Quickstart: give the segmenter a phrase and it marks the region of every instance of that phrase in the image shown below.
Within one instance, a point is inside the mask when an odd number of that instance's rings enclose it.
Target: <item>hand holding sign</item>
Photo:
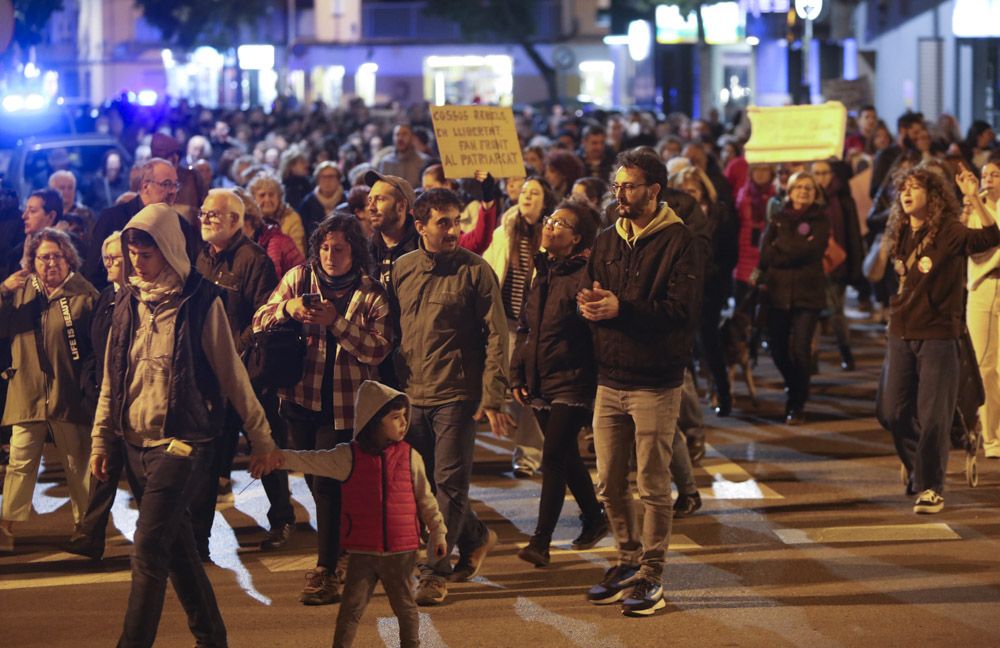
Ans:
[[[509,107],[490,107],[478,106],[440,106],[431,108],[434,129],[446,177],[451,178],[475,177],[477,171],[491,173],[496,179],[524,175],[524,165],[512,111]]]

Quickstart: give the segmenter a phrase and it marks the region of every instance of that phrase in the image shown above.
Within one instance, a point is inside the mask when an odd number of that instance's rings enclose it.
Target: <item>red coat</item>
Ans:
[[[410,463],[411,446],[403,441],[391,444],[380,455],[371,455],[361,450],[356,440],[351,444],[353,455],[353,465],[350,476],[342,483],[341,548],[350,551],[384,553],[415,551],[419,545],[419,524]]]
[[[304,263],[305,259],[291,238],[282,232],[279,225],[265,221],[260,231],[256,242],[264,249],[274,265],[278,277],[282,277],[292,268]]]
[[[760,256],[759,243],[767,223],[766,214],[768,200],[774,195],[775,191],[773,184],[769,184],[764,187],[760,187],[749,181],[742,186],[737,195],[736,204],[739,220],[738,251],[737,263],[732,276],[737,280],[745,283],[749,282],[750,276],[758,264]]]

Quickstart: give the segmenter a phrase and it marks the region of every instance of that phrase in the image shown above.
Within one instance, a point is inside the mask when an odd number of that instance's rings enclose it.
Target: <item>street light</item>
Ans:
[[[805,28],[802,43],[803,69],[803,76],[809,99],[808,103],[811,103],[810,53],[810,49],[813,32],[813,21],[818,18],[823,8],[823,0],[795,0],[794,4],[796,15],[801,19],[805,21]]]

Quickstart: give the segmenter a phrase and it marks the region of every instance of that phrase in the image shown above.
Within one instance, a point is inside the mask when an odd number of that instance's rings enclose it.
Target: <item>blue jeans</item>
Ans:
[[[618,560],[621,565],[639,566],[641,574],[648,579],[660,581],[670,536],[673,514],[671,491],[671,473],[672,445],[676,429],[682,388],[621,390],[599,385],[597,389],[593,425],[598,475],[598,497],[605,507],[618,550]],[[634,454],[636,461],[636,481],[643,519],[640,527],[629,490],[629,463]]]
[[[486,541],[487,528],[472,509],[469,499],[469,491],[473,462],[475,435],[474,415],[478,405],[475,401],[458,401],[437,406],[427,407],[413,406],[411,427],[406,439],[422,456],[428,475],[433,475],[438,505],[447,528],[447,550],[445,556],[428,566],[438,575],[449,576],[453,570],[450,559],[452,548],[457,546],[461,555],[466,556]]]
[[[892,434],[898,455],[910,474],[909,492],[917,493],[930,489],[943,493],[950,444],[950,432],[957,404],[958,378],[960,369],[958,339],[932,340],[907,340],[889,337],[883,374],[876,400],[879,418]]]
[[[194,445],[190,457],[174,457],[165,452],[166,446],[142,448],[125,442],[126,468],[139,508],[131,562],[132,578],[123,631],[118,643],[119,648],[144,648],[153,646],[162,612],[168,575],[188,618],[188,624],[199,646],[222,648],[227,645],[226,629],[211,585],[196,549],[188,506],[210,485],[213,448],[211,443]]]

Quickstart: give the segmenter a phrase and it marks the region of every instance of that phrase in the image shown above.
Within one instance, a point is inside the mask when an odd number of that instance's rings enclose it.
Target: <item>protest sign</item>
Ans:
[[[463,106],[438,106],[430,109],[436,138],[446,177],[452,179],[474,176],[477,170],[489,172],[496,178],[519,177],[524,175],[524,165],[512,111],[509,107]]]
[[[843,153],[847,113],[845,106],[837,101],[817,105],[801,105],[781,107],[751,107],[746,111],[751,123],[751,136],[745,147],[745,157],[749,163],[803,162],[833,158],[841,159]]]

